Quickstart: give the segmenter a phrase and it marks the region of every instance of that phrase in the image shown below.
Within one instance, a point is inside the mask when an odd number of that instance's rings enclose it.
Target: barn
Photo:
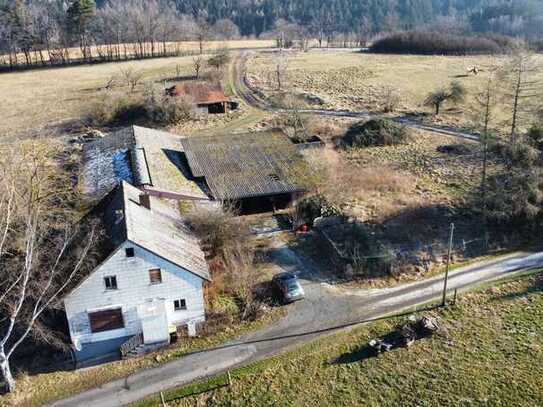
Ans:
[[[242,214],[268,212],[289,207],[304,191],[304,179],[307,175],[308,168],[297,148],[280,130],[243,134],[234,134],[219,136],[182,138],[181,143],[193,179],[207,186],[208,192],[214,200],[236,204]]]
[[[231,101],[226,97],[222,88],[220,85],[211,85],[207,83],[199,82],[186,82],[188,83],[178,84],[171,87],[166,90],[168,95],[174,97],[179,97],[186,96],[193,100],[197,108],[198,112],[202,113],[217,114],[224,114],[236,107],[236,103]]]

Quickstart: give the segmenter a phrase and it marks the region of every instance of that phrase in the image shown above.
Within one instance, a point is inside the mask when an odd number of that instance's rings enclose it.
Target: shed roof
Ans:
[[[220,85],[212,85],[200,82],[187,82],[182,84],[178,84],[168,89],[168,93],[172,96],[182,96],[187,95],[194,99],[194,103],[200,105],[204,105],[228,102],[229,100],[225,95],[223,90]]]
[[[205,178],[214,198],[224,200],[234,200],[254,197],[275,195],[302,191],[301,178],[307,169],[304,161],[294,145],[280,130],[269,131],[246,134],[206,137],[188,138],[181,140],[193,176],[197,178]]]
[[[159,198],[149,197],[151,210],[140,204],[140,196],[143,192],[124,181],[102,201],[99,212],[106,230],[106,237],[111,245],[111,250],[116,250],[116,248],[127,240],[184,269],[206,280],[210,280],[209,270],[205,257],[198,240],[184,222],[176,209],[164,203]]]

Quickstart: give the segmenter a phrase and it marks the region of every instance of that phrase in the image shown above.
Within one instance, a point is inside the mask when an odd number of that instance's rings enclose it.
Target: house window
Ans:
[[[96,333],[119,329],[124,328],[124,322],[121,308],[116,308],[118,309],[113,309],[96,312],[88,313],[90,323],[91,331],[92,333]]]
[[[125,250],[126,254],[127,255],[125,256],[130,258],[135,256],[134,248],[127,248]]]
[[[161,269],[152,269],[150,270],[149,271],[149,276],[151,284],[158,284],[162,283]]]
[[[105,277],[104,278],[104,282],[106,290],[116,290],[118,289],[116,276],[107,276]]]
[[[177,299],[179,300],[174,300],[174,309],[175,311],[179,311],[186,310],[187,308],[185,299]]]

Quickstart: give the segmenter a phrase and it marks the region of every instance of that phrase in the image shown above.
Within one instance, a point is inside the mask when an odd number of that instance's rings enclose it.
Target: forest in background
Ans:
[[[191,40],[198,41],[200,54],[206,41],[234,39],[242,37],[273,39],[284,41],[277,45],[288,46],[296,40],[306,46],[311,38],[317,40],[319,45],[364,46],[371,40],[385,33],[410,30],[437,32],[457,35],[490,33],[518,37],[533,42],[543,40],[543,3],[539,0],[223,0],[0,0],[0,56],[0,67],[7,69],[40,65],[120,60],[180,54],[180,49],[167,48],[169,43]]]
[[[204,13],[213,21],[225,18],[231,19],[239,28],[243,35],[259,35],[273,29],[280,18],[303,26],[317,34],[322,30],[328,35],[335,33],[378,33],[384,31],[417,29],[425,25],[443,24],[457,29],[472,30],[476,32],[491,32],[508,35],[520,35],[535,38],[543,34],[543,2],[536,0],[304,0],[228,0],[224,1],[202,0],[176,0],[175,4],[181,13],[196,15]]]

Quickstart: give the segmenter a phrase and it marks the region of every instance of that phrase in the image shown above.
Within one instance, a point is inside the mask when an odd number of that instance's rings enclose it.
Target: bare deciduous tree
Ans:
[[[274,72],[277,88],[277,90],[281,91],[285,82],[286,70],[287,72],[289,62],[288,57],[284,51],[279,51],[276,56],[274,63]]]
[[[69,219],[62,204],[66,198],[66,192],[54,164],[51,163],[53,152],[49,146],[43,147],[35,143],[25,143],[16,150],[12,150],[0,158],[0,327],[0,370],[8,391],[14,391],[15,381],[11,371],[10,360],[14,352],[39,324],[40,317],[58,302],[65,291],[84,267],[97,235],[95,226],[89,225],[83,237],[78,229],[69,227]],[[74,250],[75,240],[86,243]]]
[[[398,89],[390,86],[385,86],[383,90],[383,111],[386,113],[390,113],[395,111],[398,107],[401,101],[401,97],[400,93]]]
[[[131,93],[133,93],[138,85],[142,81],[143,77],[143,71],[138,71],[131,67],[126,68],[120,68],[120,74],[123,79],[125,83],[129,88]]]
[[[477,104],[476,111],[476,122],[480,124],[482,135],[481,139],[483,150],[481,186],[481,198],[483,214],[483,221],[486,222],[487,216],[487,181],[488,153],[489,143],[491,135],[490,126],[494,116],[494,111],[498,102],[498,93],[496,81],[496,72],[497,68],[493,66],[489,69],[489,74],[484,86],[475,98]]]
[[[506,91],[506,96],[510,99],[511,107],[511,120],[510,141],[513,145],[517,142],[519,129],[526,114],[533,113],[534,106],[531,102],[542,95],[541,83],[535,79],[535,75],[542,69],[534,58],[533,54],[523,49],[515,50],[509,62],[502,71],[502,77],[509,86],[509,90]]]
[[[202,14],[197,18],[196,23],[196,31],[195,35],[199,45],[199,54],[201,55],[204,53],[205,43],[211,39],[211,34],[212,32],[211,27],[208,22],[206,16]]]
[[[193,66],[196,78],[197,79],[201,78],[200,77],[201,70],[203,69],[205,62],[204,58],[200,55],[193,57]]]
[[[218,39],[228,40],[240,38],[240,31],[237,25],[229,19],[220,19],[215,23],[213,27],[213,31]]]

